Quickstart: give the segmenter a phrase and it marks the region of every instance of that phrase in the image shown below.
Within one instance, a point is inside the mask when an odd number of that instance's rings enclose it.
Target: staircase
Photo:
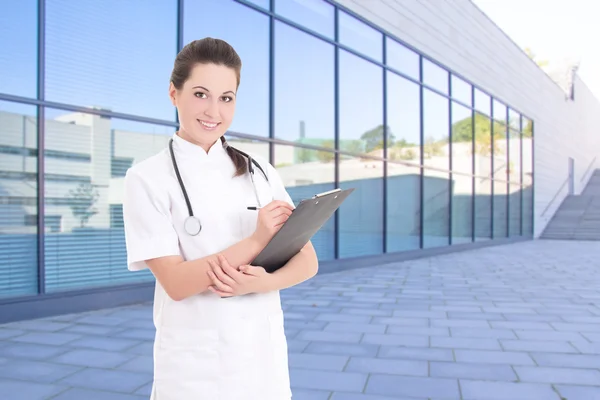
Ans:
[[[595,170],[584,190],[580,195],[568,195],[552,218],[541,236],[542,239],[577,240],[596,240],[600,241],[600,170]]]

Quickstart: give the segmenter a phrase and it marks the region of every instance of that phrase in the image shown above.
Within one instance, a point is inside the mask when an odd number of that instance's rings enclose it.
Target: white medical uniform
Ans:
[[[172,301],[160,283],[156,282],[153,314],[156,331],[154,346],[154,379],[151,400],[287,400],[291,398],[287,349],[279,291],[224,298],[210,292],[192,296],[180,301]],[[188,210],[173,168],[168,148],[130,168],[126,175],[123,207],[129,270],[147,269],[145,260],[163,256],[180,255],[186,260],[193,260],[217,253],[251,235],[256,229],[257,213],[246,208],[257,204],[249,173],[234,178],[235,167],[219,139],[207,154],[202,148],[187,141],[174,134],[173,148],[179,170],[194,212],[202,224],[202,230],[196,237],[185,233],[184,223]],[[254,178],[262,207],[275,199],[293,203],[275,169],[261,157],[255,157],[269,177],[268,183],[256,167]]]

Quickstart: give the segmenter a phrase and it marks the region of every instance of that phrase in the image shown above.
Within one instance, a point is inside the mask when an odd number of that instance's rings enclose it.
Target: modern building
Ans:
[[[566,194],[581,190],[595,165],[599,142],[600,104],[573,70],[566,73],[567,84],[558,83],[541,69],[469,0],[424,1],[356,0],[133,0],[129,1],[23,0],[0,3],[0,321],[101,307],[152,299],[153,279],[151,273],[127,271],[122,212],[123,177],[129,167],[164,148],[177,126],[175,110],[168,98],[169,77],[177,51],[192,40],[208,36],[221,38],[233,45],[242,58],[243,66],[235,119],[227,138],[235,147],[265,156],[277,169],[294,201],[337,187],[357,189],[313,240],[324,272],[342,268],[538,237]]]

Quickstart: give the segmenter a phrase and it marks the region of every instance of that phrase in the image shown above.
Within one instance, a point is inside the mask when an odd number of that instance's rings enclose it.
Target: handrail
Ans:
[[[569,178],[571,177],[567,177],[558,190],[555,194],[551,201],[548,204],[540,216],[542,216],[542,218],[556,199],[565,186],[569,181]]]
[[[581,179],[580,178],[580,182],[583,182],[590,171],[592,166],[593,166],[596,160],[596,157],[594,157],[588,166]]]

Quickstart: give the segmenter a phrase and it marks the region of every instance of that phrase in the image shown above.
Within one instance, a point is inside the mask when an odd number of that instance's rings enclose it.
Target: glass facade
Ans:
[[[336,214],[312,239],[320,260],[325,261],[416,250],[533,234],[533,121],[505,103],[350,12],[326,1],[244,0],[106,0],[100,4],[73,0],[25,0],[0,4],[0,76],[12,78],[0,80],[0,300],[45,294],[148,282],[153,279],[149,271],[131,273],[127,270],[122,213],[123,179],[128,168],[163,149],[177,127],[176,112],[168,100],[168,80],[179,47],[206,35],[225,39],[240,53],[243,63],[236,115],[227,137],[235,147],[265,156],[275,166],[294,201],[337,187],[356,189]],[[243,22],[245,27],[222,23],[221,15]]]

